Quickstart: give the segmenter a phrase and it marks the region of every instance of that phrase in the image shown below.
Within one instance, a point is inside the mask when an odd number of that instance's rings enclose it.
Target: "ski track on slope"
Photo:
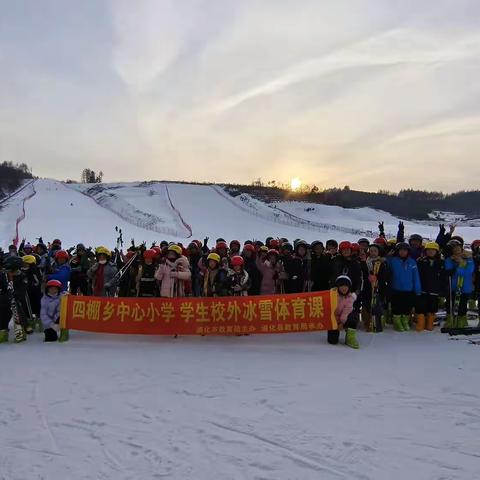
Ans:
[[[221,480],[231,479],[286,480],[348,479],[369,480],[404,480],[407,475],[416,479],[476,479],[480,455],[477,448],[480,431],[480,398],[478,349],[462,342],[450,342],[440,334],[398,334],[388,331],[381,335],[360,334],[361,351],[326,345],[325,334],[308,334],[230,338],[132,338],[72,332],[69,344],[44,345],[38,333],[22,345],[2,345],[0,352],[10,367],[0,371],[0,478],[19,479],[170,479]]]

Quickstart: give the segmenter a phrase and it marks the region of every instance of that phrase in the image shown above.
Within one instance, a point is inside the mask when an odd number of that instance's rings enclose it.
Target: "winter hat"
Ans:
[[[336,287],[338,288],[342,286],[348,286],[350,289],[352,286],[351,278],[346,275],[342,275],[338,277],[337,278],[335,282]]]

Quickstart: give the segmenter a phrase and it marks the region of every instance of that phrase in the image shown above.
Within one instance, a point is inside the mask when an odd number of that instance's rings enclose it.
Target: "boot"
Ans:
[[[345,339],[345,344],[350,347],[354,349],[359,349],[359,345],[357,340],[356,337],[356,330],[351,328],[348,328],[346,332]]]
[[[56,331],[52,328],[49,328],[44,330],[45,338],[45,342],[55,342],[58,340],[58,336]]]
[[[380,333],[383,332],[384,325],[384,321],[383,316],[377,315],[376,314],[373,318],[373,320],[375,327],[375,331],[376,333]]]
[[[67,329],[60,329],[59,343],[60,342],[65,342],[69,340],[69,330]]]
[[[8,330],[0,330],[0,343],[7,343],[8,341]]]
[[[426,317],[426,320],[425,329],[429,331],[433,331],[434,327],[434,323],[436,318],[436,314],[432,313],[428,313]]]
[[[339,340],[339,336],[340,334],[339,330],[329,330],[327,335],[327,339],[328,343],[334,345],[338,344]]]
[[[394,330],[399,332],[403,332],[405,331],[403,326],[402,317],[399,315],[395,315],[394,314],[393,319]]]
[[[15,343],[20,343],[26,341],[27,337],[22,325],[15,323],[14,326],[14,339]]]
[[[372,317],[371,312],[366,311],[362,311],[362,320],[366,332],[371,332],[373,331],[372,324]]]
[[[469,326],[467,317],[466,315],[464,316],[458,316],[457,321],[457,327],[460,328],[465,328]]]
[[[449,314],[446,319],[444,327],[447,328],[454,328],[454,320],[453,315]]]
[[[419,332],[425,330],[426,323],[426,319],[424,314],[417,314],[416,317],[416,331]]]
[[[400,318],[402,318],[402,323],[404,331],[406,332],[410,331],[410,324],[409,319],[410,321],[409,315],[404,315]]]

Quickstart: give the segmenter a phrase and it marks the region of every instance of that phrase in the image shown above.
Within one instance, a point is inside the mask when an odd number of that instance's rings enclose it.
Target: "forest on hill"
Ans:
[[[0,199],[6,196],[13,191],[20,187],[24,180],[34,178],[31,169],[25,163],[15,164],[5,161],[0,164]]]

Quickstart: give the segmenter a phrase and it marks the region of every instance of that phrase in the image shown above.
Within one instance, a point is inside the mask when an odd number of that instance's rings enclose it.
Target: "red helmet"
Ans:
[[[243,250],[246,251],[253,252],[251,253],[255,252],[255,248],[254,245],[250,244],[246,244],[245,246],[244,244]]]
[[[239,266],[243,266],[244,264],[244,260],[241,256],[237,255],[231,258],[231,263],[232,267]]]
[[[479,247],[480,245],[480,240],[476,239],[478,240],[475,240],[471,243],[471,247],[472,251]]]
[[[63,250],[60,250],[55,253],[55,258],[56,260],[61,259],[63,259],[67,261],[69,258],[69,256],[67,252]]]
[[[279,252],[275,249],[269,249],[267,253],[267,256],[274,255],[278,257],[279,256]]]
[[[146,259],[151,259],[153,260],[157,255],[157,254],[156,250],[152,249],[147,249],[143,254],[143,258]]]
[[[155,247],[152,247],[152,251],[153,249],[156,253],[156,256],[161,256],[162,252],[162,251],[161,247],[157,246],[153,246]]]
[[[356,253],[360,252],[360,245],[357,243],[351,243],[351,248],[352,252],[356,252]]]
[[[216,244],[215,250],[218,251],[220,249],[228,249],[228,246],[226,242],[222,241],[218,242]]]
[[[280,243],[279,240],[275,239],[271,239],[273,240],[270,240],[269,245],[271,249],[278,249],[280,247]]]
[[[373,241],[373,245],[374,244],[382,246],[386,246],[387,244],[387,240],[383,237],[378,237]]]
[[[339,244],[338,248],[340,252],[348,249],[352,250],[352,243],[348,241],[343,241]]]
[[[46,285],[47,288],[51,287],[55,287],[61,289],[63,288],[63,286],[61,282],[57,280],[49,280]]]

